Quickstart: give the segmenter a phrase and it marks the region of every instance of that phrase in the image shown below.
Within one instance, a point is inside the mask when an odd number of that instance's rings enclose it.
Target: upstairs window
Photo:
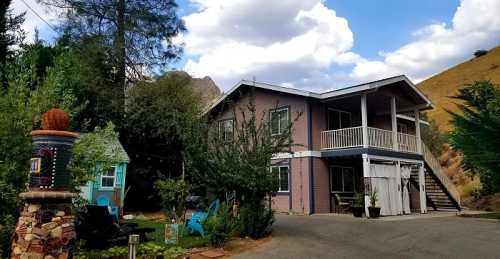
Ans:
[[[289,167],[288,165],[285,165],[281,166],[272,166],[271,169],[271,173],[277,175],[278,185],[278,192],[289,192]]]
[[[271,129],[271,134],[274,135],[278,135],[284,133],[287,129],[289,125],[289,111],[288,107],[284,108],[281,108],[273,110],[270,111]]]
[[[101,187],[110,188],[111,188],[115,187],[116,171],[116,167],[112,167],[110,168],[102,174],[101,179]]]
[[[224,142],[229,142],[233,140],[234,134],[234,120],[232,119],[225,119],[227,120],[222,120],[218,122],[218,129],[219,139]]]

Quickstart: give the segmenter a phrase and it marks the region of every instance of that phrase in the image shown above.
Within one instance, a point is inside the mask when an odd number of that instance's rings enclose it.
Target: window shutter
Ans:
[[[120,164],[116,166],[115,177],[115,186],[117,187],[121,187],[122,185],[123,168],[123,166],[124,165]]]

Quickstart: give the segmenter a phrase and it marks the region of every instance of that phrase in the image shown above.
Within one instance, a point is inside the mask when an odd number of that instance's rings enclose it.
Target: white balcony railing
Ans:
[[[392,131],[380,129],[376,128],[368,127],[368,145],[372,147],[375,147],[385,149],[393,149],[393,146]]]
[[[418,152],[417,145],[417,139],[415,135],[406,134],[402,133],[398,133],[398,138],[397,136],[398,142],[399,151],[405,152],[416,153]]]
[[[363,131],[361,125],[360,127],[344,128],[342,129],[325,131],[321,132],[321,145],[322,149],[348,148],[357,147],[363,146]]]
[[[363,147],[363,129],[360,125],[359,127],[355,127],[324,131],[321,132],[321,145],[322,149],[338,149],[358,147]],[[370,147],[392,150],[394,150],[392,131],[371,127],[367,127],[368,137],[367,145]],[[403,152],[416,153],[418,152],[416,135],[398,133],[397,138],[399,151]]]

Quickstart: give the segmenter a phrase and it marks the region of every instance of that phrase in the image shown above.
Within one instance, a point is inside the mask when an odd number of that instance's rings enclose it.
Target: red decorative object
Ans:
[[[68,129],[70,120],[68,115],[61,109],[57,108],[53,108],[48,111],[42,115],[42,129],[45,130],[50,130],[65,131]]]

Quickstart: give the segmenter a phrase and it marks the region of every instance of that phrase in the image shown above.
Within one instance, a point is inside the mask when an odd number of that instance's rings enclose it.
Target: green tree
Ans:
[[[454,98],[460,100],[462,104],[457,104],[461,113],[457,113],[451,112],[454,129],[450,135],[451,146],[463,153],[463,163],[465,168],[471,170],[472,173],[479,174],[484,193],[488,194],[500,191],[500,130],[500,93],[499,86],[493,84],[489,81],[477,81],[472,84],[468,85],[464,88],[460,89],[458,94]]]
[[[89,1],[83,0],[38,0],[42,3],[57,8],[63,13],[64,21],[61,29],[76,42],[86,38],[94,38],[107,53],[109,59],[116,69],[115,74],[115,95],[114,99],[117,103],[115,109],[123,111],[124,107],[124,89],[127,83],[127,79],[140,79],[144,78],[145,73],[163,71],[170,62],[177,59],[183,49],[171,40],[186,28],[177,14],[177,5],[174,0],[142,0],[138,1],[116,0]]]
[[[25,34],[21,27],[21,26],[24,21],[25,13],[14,15],[9,7],[11,6],[12,0],[4,0],[0,2],[0,86],[6,87],[7,81],[5,66],[6,66],[8,61],[13,57],[13,53],[12,46],[20,43],[24,40]]]
[[[437,124],[434,120],[428,118],[424,112],[423,120],[429,121],[429,125],[421,125],[421,136],[423,141],[435,156],[440,156],[444,150],[444,146],[447,141],[446,136],[442,133],[441,133]]]
[[[211,175],[200,175],[200,179],[205,179],[207,185],[214,187],[219,195],[227,193],[236,192],[238,200],[244,203],[259,203],[266,197],[273,195],[277,190],[277,176],[270,171],[271,160],[274,154],[290,152],[290,147],[294,145],[292,135],[294,122],[300,117],[301,113],[297,114],[281,134],[271,134],[271,123],[268,112],[257,114],[252,93],[247,103],[241,107],[232,109],[234,121],[234,136],[232,141],[222,141],[214,129],[209,134],[208,152],[206,152],[210,170],[205,171]]]
[[[182,165],[185,155],[186,142],[191,140],[188,136],[198,121],[202,111],[200,95],[194,92],[190,86],[191,78],[180,74],[170,73],[151,82],[147,81],[140,81],[132,88],[128,92],[125,129],[123,135],[125,147],[134,161],[129,168],[128,181],[132,187],[127,197],[129,205],[143,206],[149,204],[158,204],[158,200],[153,187],[154,182],[159,179],[181,176]],[[144,197],[149,197],[150,202],[144,202]]]

